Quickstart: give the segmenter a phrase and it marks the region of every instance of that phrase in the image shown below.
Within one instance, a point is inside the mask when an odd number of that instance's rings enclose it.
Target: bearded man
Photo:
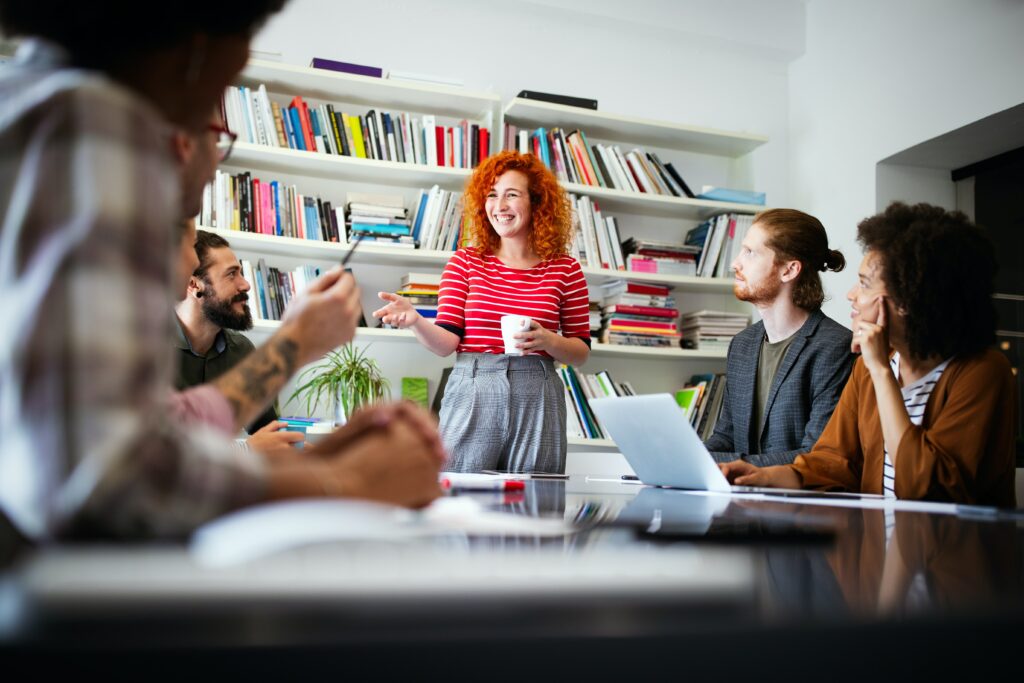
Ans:
[[[829,249],[826,231],[817,218],[793,209],[771,209],[758,214],[742,242],[742,250],[731,266],[735,273],[734,295],[756,307],[762,319],[736,336],[730,344],[727,360],[727,376],[721,414],[706,446],[719,463],[740,459],[760,466],[790,464],[797,454],[811,450],[828,421],[850,374],[854,358],[850,351],[851,331],[821,313],[824,296],[819,271],[842,271],[846,261],[840,251]]]

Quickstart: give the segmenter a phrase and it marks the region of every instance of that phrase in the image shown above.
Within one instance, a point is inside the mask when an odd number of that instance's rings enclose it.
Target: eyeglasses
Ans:
[[[216,145],[219,155],[219,161],[222,163],[228,159],[238,136],[237,134],[231,131],[224,126],[219,124],[209,124],[208,129],[213,132],[218,134]]]

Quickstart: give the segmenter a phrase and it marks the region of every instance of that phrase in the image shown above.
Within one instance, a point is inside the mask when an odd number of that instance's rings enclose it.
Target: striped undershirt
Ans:
[[[917,426],[921,426],[929,396],[951,359],[947,359],[931,370],[928,374],[912,384],[901,389],[904,403],[910,421]],[[895,471],[888,450],[885,449],[883,472],[883,487],[885,498],[895,498]],[[897,351],[890,360],[890,365],[898,381],[900,375],[899,370],[900,356]]]
[[[494,256],[470,247],[457,250],[447,263],[442,275],[436,324],[462,337],[456,352],[505,353],[500,326],[501,315],[513,314],[529,316],[547,329],[568,337],[580,338],[590,346],[588,289],[581,267],[574,258],[564,255],[547,260],[529,269],[510,268]],[[549,355],[538,351],[538,355]]]

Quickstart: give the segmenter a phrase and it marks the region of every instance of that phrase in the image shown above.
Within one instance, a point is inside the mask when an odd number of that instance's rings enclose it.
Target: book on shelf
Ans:
[[[435,396],[431,405],[431,410],[435,415],[439,415],[447,382],[454,367],[448,367],[443,369],[438,383],[438,387],[435,393]]]
[[[682,410],[685,417],[690,420],[692,415],[696,412],[696,407],[701,391],[700,387],[691,386],[685,387],[675,393],[675,399],[677,403]]]
[[[667,162],[663,164],[663,166],[673,180],[675,185],[681,189],[686,197],[694,199],[695,195],[682,177],[676,170],[671,162]]]
[[[280,320],[286,308],[294,296],[305,290],[311,282],[321,274],[321,269],[311,266],[302,266],[289,271],[267,266],[265,260],[261,258],[254,263],[249,260],[241,260],[242,273],[251,286],[249,297],[249,306],[254,320]]]
[[[585,267],[601,268],[611,270],[625,270],[625,262],[620,244],[617,221],[614,217],[603,215],[597,202],[587,196],[578,196],[570,194],[570,198],[573,211],[574,231],[574,238],[570,246],[570,253]]]
[[[411,401],[419,405],[424,408],[428,408],[429,392],[427,378],[421,377],[402,377],[401,382],[401,395],[402,399]]]
[[[626,271],[677,276],[696,276],[696,271],[695,259],[687,259],[665,258],[632,254],[627,257]]]
[[[592,339],[599,337],[603,316],[602,305],[600,301],[596,301],[591,299],[588,303],[588,307],[589,327]]]
[[[432,289],[437,292],[440,288],[441,274],[437,273],[428,273],[410,272],[400,278],[403,289],[409,288],[414,289]]]
[[[626,255],[626,270],[641,272],[688,276],[696,276],[696,264],[700,248],[680,242],[673,242],[645,239],[631,238],[622,243],[622,251]]]
[[[647,297],[665,299],[669,297],[672,288],[666,285],[635,282],[619,279],[606,281],[599,286],[605,298],[609,298],[615,295],[635,295],[641,297]]]
[[[444,125],[431,113],[418,117],[374,108],[361,115],[347,112],[334,103],[311,104],[298,95],[286,102],[272,101],[264,84],[255,89],[244,86],[229,86],[222,97],[222,111],[228,128],[237,133],[240,141],[253,144],[294,149],[322,154],[452,168],[472,168],[489,155],[491,133],[487,127],[464,120],[453,125]]]
[[[681,338],[676,320],[679,312],[667,286],[653,285],[632,282],[614,281],[602,287],[605,293],[603,301],[603,322],[599,338],[602,343],[636,346],[675,347]]]
[[[727,350],[732,338],[749,325],[749,317],[744,314],[739,314],[722,311],[704,310],[682,313],[679,326],[681,332],[683,348],[703,350]]]
[[[529,90],[521,90],[517,96],[520,98],[570,106],[592,110],[598,110],[598,101],[594,99],[547,93]]]
[[[590,407],[590,400],[610,396],[636,395],[635,389],[627,382],[617,383],[612,377],[609,371],[605,370],[595,373],[584,373],[571,366],[560,364],[557,369],[565,391],[567,411],[567,432],[570,437],[597,439],[608,438]]]
[[[705,441],[713,434],[715,425],[720,415],[726,380],[725,374],[699,374],[692,376],[685,386],[675,393],[676,400],[700,438]]]
[[[590,144],[583,129],[575,129],[570,132],[558,127],[548,129],[538,128],[531,132],[506,122],[504,126],[505,149],[526,153],[531,152],[540,158],[562,182],[609,188],[629,192],[675,197],[693,198],[694,194],[671,162],[663,162],[656,153],[634,148],[624,152],[618,145]]]
[[[340,241],[339,225],[334,206],[320,197],[301,194],[294,185],[285,185],[277,181],[266,182],[247,172],[232,174],[217,170],[213,180],[204,190],[201,212],[197,218],[200,226],[322,241]]]
[[[381,78],[384,74],[383,68],[357,64],[315,57],[311,59],[310,67],[320,69],[371,77]]]
[[[414,240],[418,240],[421,249],[448,251],[453,251],[463,244],[465,236],[464,229],[464,218],[461,193],[445,190],[436,185],[428,191],[422,191],[417,203],[417,211],[412,223],[412,235]]]
[[[766,193],[750,191],[716,187],[705,185],[697,198],[724,202],[741,203],[756,205],[765,205]]]
[[[402,276],[400,289],[395,290],[395,294],[407,300],[422,317],[434,320],[437,316],[440,285],[440,275],[409,272]],[[392,329],[391,325],[382,323],[381,328]]]
[[[685,243],[700,251],[696,268],[698,277],[727,277],[732,273],[731,265],[739,253],[743,239],[753,222],[754,216],[741,214],[729,213],[712,217],[687,232]]]
[[[380,243],[413,244],[411,223],[402,195],[377,194],[350,192],[347,197],[346,207],[347,213],[345,220],[349,242],[357,237],[373,240]]]

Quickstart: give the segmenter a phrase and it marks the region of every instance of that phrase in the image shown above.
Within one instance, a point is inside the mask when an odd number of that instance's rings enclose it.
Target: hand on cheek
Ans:
[[[877,314],[873,323],[863,319],[858,322],[857,327],[854,331],[853,351],[860,351],[864,362],[868,369],[874,371],[888,366],[889,344],[887,321],[886,300],[884,296],[880,295],[875,300]]]

